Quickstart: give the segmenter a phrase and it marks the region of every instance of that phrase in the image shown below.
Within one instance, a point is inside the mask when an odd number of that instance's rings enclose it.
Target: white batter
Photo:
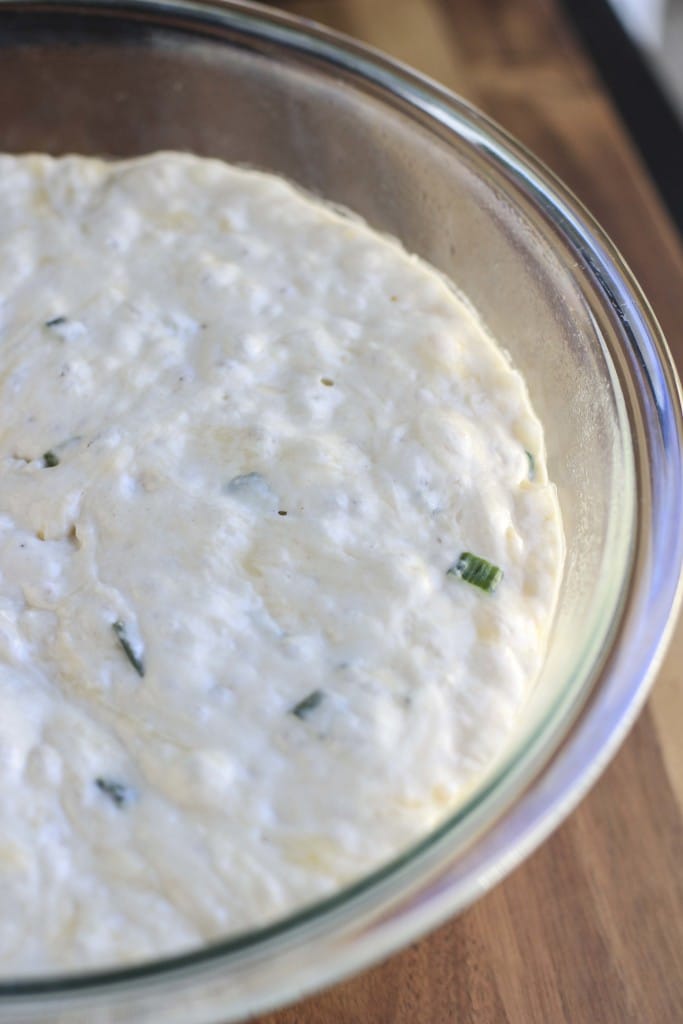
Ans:
[[[276,917],[335,890],[382,863],[438,822],[502,747],[542,660],[564,558],[555,489],[547,482],[542,433],[520,378],[441,277],[393,243],[269,176],[183,155],[163,154],[118,165],[84,158],[0,157],[0,962],[3,975],[127,961],[179,950]],[[464,551],[486,558],[504,573],[493,592],[482,591],[453,568]]]

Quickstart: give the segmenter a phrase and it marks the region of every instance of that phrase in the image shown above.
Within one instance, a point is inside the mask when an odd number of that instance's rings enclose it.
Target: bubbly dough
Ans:
[[[331,892],[387,860],[438,823],[500,750],[541,663],[562,573],[563,539],[555,490],[546,477],[542,429],[530,406],[525,385],[464,303],[437,273],[397,245],[274,177],[187,155],[166,153],[118,164],[78,157],[0,156],[0,781],[0,962],[5,975],[122,962],[181,950],[273,918]],[[485,557],[505,573],[493,594],[449,571],[464,550]]]

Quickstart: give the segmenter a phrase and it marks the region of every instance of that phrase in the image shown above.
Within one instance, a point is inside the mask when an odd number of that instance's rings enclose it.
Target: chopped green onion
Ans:
[[[261,489],[268,485],[262,475],[256,472],[251,472],[233,477],[226,486],[227,493],[236,494],[252,488]]]
[[[278,507],[278,498],[265,478],[257,471],[236,476],[230,480],[228,484],[224,486],[224,492],[242,503],[247,507],[260,514],[264,515],[274,512]]]
[[[117,620],[112,624],[112,628],[117,637],[122,648],[131,664],[140,677],[144,677],[145,673],[145,668],[143,659],[135,651],[128,637],[125,625],[121,620]]]
[[[43,458],[44,466],[47,468],[52,468],[58,466],[60,461],[58,457],[53,450],[49,450],[43,454]]]
[[[122,807],[130,800],[131,792],[127,786],[121,782],[101,777],[95,778],[95,783],[100,790],[110,798],[117,807]]]
[[[456,563],[447,570],[447,574],[456,576],[473,585],[489,593],[493,592],[503,578],[503,572],[500,568],[483,558],[468,552],[463,552],[459,557]]]
[[[59,326],[64,324],[67,322],[67,318],[64,316],[57,316],[45,322],[44,326],[49,328]]]
[[[535,477],[535,461],[534,457],[530,451],[526,450],[525,451],[528,461],[528,478],[531,482]]]
[[[317,708],[323,700],[325,695],[323,691],[317,689],[312,692],[293,707],[290,709],[291,713],[300,719],[305,720],[311,712]]]

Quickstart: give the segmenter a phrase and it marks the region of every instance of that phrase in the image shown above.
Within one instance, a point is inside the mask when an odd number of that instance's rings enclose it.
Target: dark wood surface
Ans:
[[[596,787],[552,838],[498,887],[456,919],[388,961],[297,1006],[259,1018],[259,1024],[669,1024],[683,1024],[683,628],[679,626],[650,700],[625,744]],[[524,142],[566,181],[612,236],[640,280],[662,324],[680,368],[683,364],[683,253],[681,242],[593,67],[580,48],[556,0],[291,0],[278,6],[334,26],[411,64],[465,96]]]

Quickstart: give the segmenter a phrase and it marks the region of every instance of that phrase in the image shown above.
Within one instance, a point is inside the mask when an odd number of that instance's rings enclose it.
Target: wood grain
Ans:
[[[622,749],[597,786],[559,831],[519,869],[467,912],[389,961],[302,1004],[259,1018],[259,1024],[609,1024],[683,1024],[683,688],[683,628],[678,628],[649,703]],[[683,252],[680,241],[633,146],[555,0],[292,0],[279,6],[347,32],[407,62],[461,93],[519,138],[565,180],[609,232],[636,273],[659,318],[679,366],[683,366],[683,335],[680,298],[683,287]]]

